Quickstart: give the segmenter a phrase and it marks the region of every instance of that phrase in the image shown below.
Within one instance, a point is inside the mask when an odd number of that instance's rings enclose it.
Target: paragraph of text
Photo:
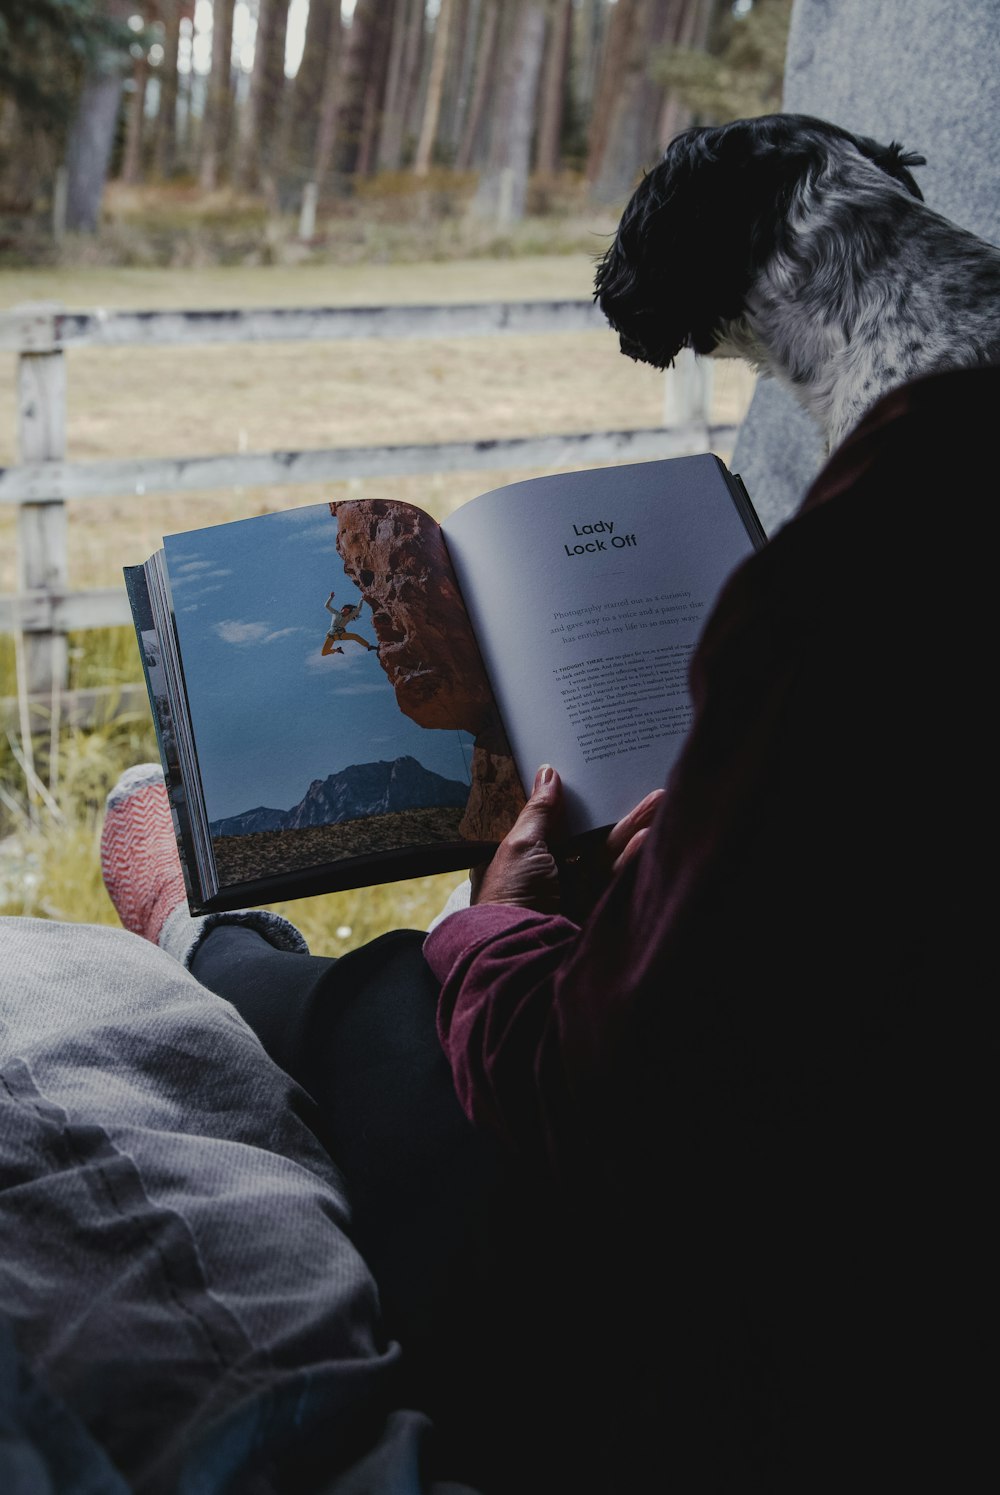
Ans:
[[[559,691],[585,761],[592,762],[643,749],[658,740],[683,734],[690,723],[691,711],[687,688],[687,667],[693,645],[678,643],[583,661],[554,669]]]
[[[705,602],[693,599],[689,590],[599,602],[568,610],[553,612],[550,632],[560,637],[565,644],[574,644],[584,640],[636,633],[644,629],[669,627],[695,620],[699,625],[704,612]]]

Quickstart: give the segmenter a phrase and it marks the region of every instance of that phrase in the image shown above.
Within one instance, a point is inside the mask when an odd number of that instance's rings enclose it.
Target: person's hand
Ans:
[[[558,866],[549,845],[557,836],[561,805],[561,784],[556,771],[549,765],[544,765],[537,770],[531,795],[514,824],[487,865],[472,870],[472,904],[499,903],[533,909],[539,912],[556,912],[560,898]]]
[[[560,866],[552,849],[558,843],[562,808],[562,785],[556,770],[545,764],[537,771],[532,793],[524,809],[488,864],[472,872],[472,903],[502,903],[548,913],[561,910],[577,920],[583,917],[609,880],[639,851],[664,792],[661,788],[648,795],[601,838]]]

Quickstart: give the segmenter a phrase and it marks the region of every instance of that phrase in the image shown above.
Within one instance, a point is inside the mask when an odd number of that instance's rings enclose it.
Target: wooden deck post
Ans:
[[[18,357],[17,380],[18,404],[18,455],[22,464],[64,460],[66,453],[66,381],[65,356],[55,337],[55,315],[60,309],[55,303],[40,303],[18,308],[18,313],[29,317],[29,331]],[[62,497],[38,495],[18,507],[18,591],[66,592],[68,585],[67,513]],[[26,633],[24,655],[26,679],[22,687],[32,694],[65,688],[67,677],[67,642],[65,634],[52,631]]]
[[[714,366],[709,358],[699,357],[689,348],[682,348],[677,355],[673,366],[665,372],[663,419],[664,426],[690,426],[707,428],[711,423]]]

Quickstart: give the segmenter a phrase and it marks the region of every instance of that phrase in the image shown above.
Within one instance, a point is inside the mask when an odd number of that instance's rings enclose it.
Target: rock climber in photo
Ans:
[[[335,652],[343,654],[342,641],[353,641],[364,647],[369,651],[377,650],[377,645],[371,644],[359,634],[347,631],[347,626],[359,616],[362,604],[346,604],[339,609],[332,606],[334,594],[332,590],[324,606],[331,615],[331,623],[322,647],[322,656]]]

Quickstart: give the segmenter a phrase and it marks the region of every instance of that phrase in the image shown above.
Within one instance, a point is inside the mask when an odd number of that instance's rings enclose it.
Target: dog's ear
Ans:
[[[684,345],[706,354],[716,346],[720,328],[742,315],[752,282],[775,249],[776,235],[796,183],[814,163],[812,152],[786,140],[780,149],[754,121],[735,126],[685,131],[673,141],[659,164],[646,175],[624,211],[614,243],[596,270],[596,296],[609,321],[620,333],[622,352],[658,367],[667,367]]]
[[[904,185],[909,193],[919,201],[924,200],[920,189],[908,168],[926,165],[926,157],[916,152],[905,151],[900,143],[894,141],[886,146],[868,137],[856,137],[856,143],[861,152],[888,176]]]

